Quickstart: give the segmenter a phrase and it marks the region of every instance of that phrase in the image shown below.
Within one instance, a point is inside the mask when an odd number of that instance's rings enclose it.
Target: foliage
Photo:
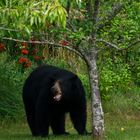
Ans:
[[[135,84],[140,85],[140,56],[139,58],[140,54],[140,49],[138,47],[139,47],[139,43],[137,47],[137,48],[133,49],[128,52],[128,60],[127,60],[129,65],[130,65],[131,70],[132,74],[132,77],[135,83]],[[138,48],[138,50],[136,49]]]
[[[0,119],[8,118],[9,119],[16,119],[19,113],[21,113],[22,107],[20,96],[20,94],[16,91],[16,87],[15,86],[12,82],[7,79],[2,79],[0,76],[0,94],[1,92],[0,97],[0,114],[1,118]]]
[[[122,89],[126,93],[126,86],[130,86],[133,82],[139,84],[139,69],[139,60],[137,56],[133,62],[138,62],[138,63],[133,64],[129,61],[127,61],[128,55],[131,55],[129,48],[137,46],[136,40],[140,39],[140,18],[139,14],[140,8],[140,3],[136,1],[127,0],[129,1],[118,0],[120,1],[113,0],[103,1],[94,0],[96,1],[83,1],[79,0],[73,1],[65,0],[37,0],[25,1],[9,0],[11,1],[3,0],[0,3],[0,31],[0,50],[7,51],[12,59],[16,59],[20,65],[22,70],[28,67],[30,68],[31,64],[37,58],[30,54],[31,49],[33,44],[37,45],[38,43],[40,56],[42,57],[46,51],[46,45],[49,49],[52,47],[61,47],[66,48],[80,55],[85,60],[89,67],[88,68],[91,77],[90,82],[91,86],[96,90],[92,90],[92,97],[96,96],[98,98],[93,98],[92,102],[97,104],[97,106],[92,106],[94,127],[102,131],[104,130],[102,122],[104,122],[102,108],[100,98],[96,95],[100,94],[98,86],[96,63],[96,54],[103,53],[105,57],[101,57],[101,61],[108,60],[104,66],[104,63],[99,66],[100,72],[100,86],[103,99],[108,99],[109,93],[114,92],[118,89]],[[120,51],[118,53],[105,50],[106,47],[116,48]],[[21,43],[27,43],[28,48],[20,44]],[[95,115],[99,105],[99,115]],[[86,81],[85,77],[81,74],[81,78]],[[92,64],[95,64],[93,69],[89,70],[92,66]],[[119,58],[115,58],[119,53]],[[102,134],[102,132],[97,132],[98,134]]]
[[[130,85],[132,81],[131,76],[131,72],[129,67],[130,66],[124,63],[122,63],[120,58],[117,58],[116,62],[114,63],[111,59],[107,59],[105,64],[105,62],[104,62],[103,66],[100,71],[100,85],[101,95],[104,100],[108,100],[113,92],[116,93],[117,91],[121,91],[126,92],[132,87]]]
[[[106,28],[102,29],[99,34],[101,38],[103,38],[118,45],[119,47],[123,48],[127,48],[134,40],[139,38],[140,28],[138,25],[140,24],[140,18],[139,13],[140,9],[139,2],[135,1],[126,1],[122,2],[124,5],[124,6],[123,10],[111,21],[112,22],[107,24]],[[106,7],[110,2],[108,0],[108,2],[104,4],[103,11],[105,14],[107,12]],[[110,10],[112,5],[110,5],[112,4],[108,5],[108,9]],[[116,3],[115,1],[114,6]],[[118,1],[117,2],[118,4]]]
[[[11,27],[15,29],[18,29],[22,30],[23,33],[26,32],[28,36],[31,32],[32,32],[34,28],[39,29],[39,30],[48,26],[46,25],[48,22],[52,23],[56,23],[60,25],[61,25],[61,23],[64,28],[66,23],[66,18],[67,14],[65,10],[61,5],[58,0],[54,1],[55,0],[51,1],[50,0],[44,1],[46,0],[38,1],[33,0],[31,1],[25,1],[21,0],[21,1],[16,0],[12,1],[3,0],[0,4],[0,8],[1,14],[0,13],[1,22],[0,24],[2,25],[6,25],[7,27]],[[25,37],[29,37],[24,34],[22,34]],[[21,33],[19,33],[20,37],[21,35]],[[13,35],[11,34],[10,34],[11,36]],[[51,17],[53,18],[50,18]]]
[[[53,24],[51,23],[56,23],[57,20],[57,25],[59,25],[60,27],[60,25],[65,28],[66,24],[66,21],[67,13],[65,9],[65,8],[62,7],[58,0],[54,0],[56,1],[52,1],[52,2],[48,4],[47,10],[45,14],[45,16],[50,23]]]
[[[3,0],[0,3],[0,23],[2,32],[0,32],[1,38],[5,37],[9,37],[28,41],[32,41],[32,43],[26,42],[13,42],[5,41],[1,40],[1,44],[0,47],[0,51],[7,51],[13,59],[17,61],[22,72],[23,70],[35,63],[39,64],[43,61],[44,55],[46,52],[46,46],[48,50],[50,46],[54,46],[56,45],[41,45],[34,43],[37,41],[42,41],[49,40],[54,41],[63,46],[67,46],[72,44],[72,48],[76,49],[82,39],[88,39],[93,29],[92,24],[91,15],[88,15],[88,10],[87,8],[88,2],[79,0],[75,1],[74,0],[69,3],[69,1],[57,0],[53,1],[47,0],[38,1],[33,0],[29,1],[19,1],[15,0],[11,1]],[[139,25],[140,18],[139,13],[140,9],[139,2],[135,1],[125,1],[119,0],[124,6],[123,10],[111,21],[108,21],[106,27],[100,29],[97,33],[99,38],[104,38],[105,40],[113,42],[114,44],[118,44],[121,48],[126,48],[134,39],[139,37],[140,26]],[[130,68],[132,68],[133,78],[136,83],[139,83],[139,64],[138,57],[132,58],[133,64],[120,62],[125,60],[125,56],[120,58],[121,60],[118,65],[113,66],[114,62],[111,63],[110,59],[111,55],[107,54],[106,57],[107,63],[101,71],[100,85],[102,94],[103,96],[112,90],[119,88],[125,89],[127,84],[128,85],[130,81],[131,83]],[[97,24],[102,25],[107,20],[106,17],[110,12],[113,6],[118,4],[117,0],[111,1],[110,0],[106,2],[101,2],[100,12],[99,15],[100,19]],[[133,54],[138,51],[132,51],[128,54],[132,57],[136,56]],[[101,49],[104,45],[102,44],[98,44]],[[83,46],[87,48],[87,45]]]
[[[8,58],[6,54],[7,53],[2,53],[4,54],[0,54],[0,117],[1,115],[0,119],[4,119],[4,118],[12,120],[14,119],[14,121],[18,117],[23,115],[23,106],[21,96],[23,83],[28,74],[29,74],[30,70],[26,71],[27,72],[23,74],[21,73],[16,65],[15,61],[8,61],[7,58]]]
[[[82,80],[83,84],[84,87],[87,94],[88,99],[91,95],[90,92],[89,80],[87,74],[83,74],[79,73],[78,75],[81,80]]]
[[[83,39],[88,40],[91,34],[94,29],[93,28],[91,17],[92,14],[88,15],[88,2],[79,0],[74,1],[54,0],[53,1],[47,0],[38,1],[33,0],[29,1],[25,1],[21,0],[21,1],[14,0],[12,1],[2,0],[0,3],[0,21],[1,29],[0,35],[1,39],[4,37],[8,37],[18,39],[15,43],[7,41],[1,40],[5,46],[7,52],[11,54],[11,57],[18,59],[20,55],[22,58],[21,52],[25,45],[23,45],[18,41],[21,40],[32,41],[32,43],[26,42],[27,50],[29,54],[25,54],[27,59],[33,60],[34,59],[42,59],[43,51],[46,46],[42,45],[37,45],[35,41],[46,41],[56,42],[62,46],[66,46],[70,45],[72,48],[77,49],[77,47]],[[117,1],[116,0],[110,1],[105,2],[101,2],[101,4],[99,16],[100,20],[98,21],[96,26],[103,25],[106,20],[107,15],[111,13],[111,9],[116,6],[119,2],[125,6],[123,8],[123,9],[112,21],[108,21],[105,27],[98,30],[97,34],[97,38],[103,38],[107,41],[110,41],[114,43],[119,45],[119,47],[124,48],[128,47],[135,39],[135,38],[139,38],[139,34],[140,29],[139,24],[140,18],[139,13],[140,9],[139,2],[135,1],[121,1],[123,0]],[[30,50],[34,50],[32,49],[35,44],[38,49],[39,55],[35,56],[30,54]],[[27,64],[24,62],[23,66],[30,66],[29,61]],[[101,49],[104,45],[102,44],[98,44]],[[89,47],[86,41],[84,47]],[[51,46],[56,46],[53,42]],[[93,6],[93,2],[91,2],[91,6]]]
[[[29,69],[23,74],[18,67],[18,64],[14,61],[16,60],[10,60],[9,62],[9,57],[5,52],[4,54],[0,54],[0,68],[1,78],[6,79],[13,82],[11,83],[14,84],[14,85],[17,89],[18,90],[20,91],[21,89],[21,87],[25,79],[32,69],[34,67],[32,67]]]

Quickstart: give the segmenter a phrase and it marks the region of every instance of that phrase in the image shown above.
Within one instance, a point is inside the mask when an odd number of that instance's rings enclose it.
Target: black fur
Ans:
[[[86,102],[85,93],[84,89],[80,80],[76,75],[71,72],[53,66],[43,65],[34,70],[29,76],[25,82],[23,89],[23,100],[25,108],[28,123],[31,130],[33,136],[47,136],[49,132],[49,127],[50,125],[53,131],[53,134],[59,135],[64,134],[68,134],[65,130],[65,112],[69,112],[72,121],[75,129],[76,129],[79,134],[86,134]],[[62,92],[62,98],[60,101],[56,101],[53,99],[54,93],[53,94],[51,88],[56,80],[60,80],[60,85]]]

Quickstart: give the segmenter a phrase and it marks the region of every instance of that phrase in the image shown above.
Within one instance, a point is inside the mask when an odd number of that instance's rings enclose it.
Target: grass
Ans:
[[[120,112],[123,111],[121,108],[113,112],[111,111],[113,110],[107,111],[110,109],[108,108],[112,108],[112,105],[110,103],[110,107],[107,103],[107,107],[104,103],[105,115],[105,140],[140,140],[140,112],[130,112],[127,107],[125,111],[125,112]],[[32,137],[28,126],[25,120],[23,118],[23,122],[22,120],[16,121],[15,122],[6,120],[0,122],[0,140],[48,140],[46,139],[55,140],[91,140],[92,138],[89,134],[89,136],[79,136],[73,127],[68,115],[67,114],[66,125],[66,130],[71,133],[70,134],[69,136],[53,136],[51,133],[48,138],[43,138],[37,137],[39,138]],[[87,127],[88,131],[91,131],[91,118],[90,103],[88,106],[88,118]],[[116,100],[116,96],[114,99]],[[115,106],[114,109],[116,109]]]
[[[106,115],[105,119],[106,133],[106,140],[140,140],[140,118],[134,118],[134,116],[129,116],[121,118],[114,115],[114,116],[107,114]]]
[[[75,131],[72,126],[71,128],[71,124],[70,122],[67,128],[68,132],[71,132],[71,135],[67,136],[56,136],[52,135],[52,133],[50,134],[48,138],[42,138],[38,137],[36,138],[31,136],[30,130],[29,129],[27,123],[20,122],[12,123],[10,122],[9,124],[8,122],[6,123],[4,122],[0,127],[0,140],[45,140],[49,138],[49,139],[54,140],[90,140],[91,138],[91,136],[81,136],[77,135],[76,131]]]
[[[121,118],[118,116],[113,116],[110,114],[105,114],[105,140],[140,140],[140,118],[135,118],[135,119],[129,116],[130,117],[125,118]],[[21,122],[20,121],[15,123],[13,122],[5,122],[1,123],[0,128],[0,140],[45,140],[49,138],[36,138],[32,137],[29,129],[27,123]],[[91,136],[81,136],[77,135],[76,131],[71,127],[71,123],[68,122],[67,131],[68,131],[72,134],[68,136],[54,136],[51,134],[50,133],[49,139],[54,140],[90,140],[92,139]],[[89,126],[88,127],[89,129]]]

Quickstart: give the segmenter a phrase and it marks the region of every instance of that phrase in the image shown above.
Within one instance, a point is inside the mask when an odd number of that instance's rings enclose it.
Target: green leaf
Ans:
[[[34,23],[34,17],[31,17],[30,22],[31,27]]]
[[[30,35],[30,31],[28,27],[26,26],[25,25],[25,30],[28,35],[29,37]]]

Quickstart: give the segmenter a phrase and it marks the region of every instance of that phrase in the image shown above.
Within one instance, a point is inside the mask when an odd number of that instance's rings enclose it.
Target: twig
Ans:
[[[133,46],[139,43],[140,43],[140,40],[139,39],[129,45],[128,46],[127,48],[123,48],[119,50],[127,50],[133,47],[135,47]]]
[[[111,48],[114,48],[118,50],[121,50],[118,46],[114,44],[107,41],[101,39],[97,39],[96,42],[102,42],[107,46]]]
[[[102,39],[97,39],[96,42],[103,42],[105,45],[111,47],[109,48],[114,48],[118,50],[125,50],[129,49],[138,43],[140,43],[140,40],[139,39],[131,44],[127,46],[129,47],[125,48],[120,48],[116,45]]]
[[[132,47],[138,43],[140,42],[140,39],[137,40],[128,46],[128,48]]]

